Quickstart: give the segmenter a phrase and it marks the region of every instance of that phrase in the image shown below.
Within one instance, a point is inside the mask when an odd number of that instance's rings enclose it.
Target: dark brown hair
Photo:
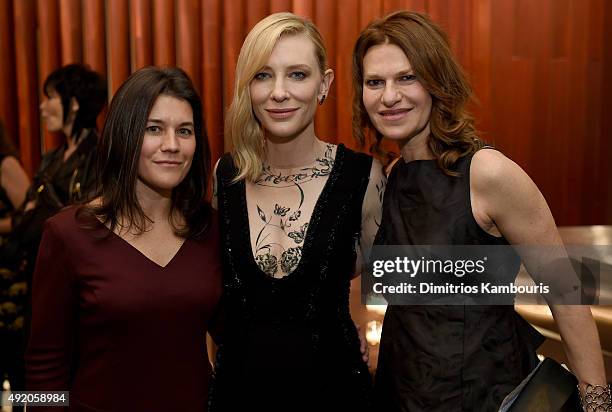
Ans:
[[[202,235],[207,228],[210,216],[210,208],[205,202],[210,166],[210,152],[204,125],[201,100],[187,74],[179,68],[162,68],[148,67],[139,70],[131,75],[119,89],[112,100],[103,130],[98,150],[96,197],[101,197],[101,205],[83,207],[80,213],[99,219],[114,231],[118,226],[127,230],[135,228],[137,233],[145,232],[148,219],[138,201],[135,189],[138,176],[138,164],[148,117],[155,102],[160,95],[172,96],[190,103],[193,113],[196,147],[190,170],[183,180],[172,192],[172,211],[178,210],[185,219],[185,227],[178,227],[172,222],[176,234],[183,237],[196,237]]]
[[[376,141],[370,149],[381,156],[386,154],[380,147],[383,136],[375,128],[370,119],[363,103],[363,61],[366,53],[373,46],[384,44],[392,44],[398,46],[405,54],[418,80],[430,94],[432,99],[428,145],[438,162],[439,167],[448,175],[458,175],[452,169],[455,162],[461,157],[475,152],[484,145],[477,137],[472,118],[465,108],[472,95],[472,91],[464,73],[451,51],[446,34],[424,14],[405,11],[400,11],[371,22],[361,33],[355,45],[353,55],[353,133],[361,145],[365,144],[367,130],[375,134]]]
[[[50,74],[46,79],[43,86],[43,92],[48,97],[53,90],[60,96],[63,112],[63,122],[65,123],[70,112],[70,100],[74,97],[79,104],[79,108],[76,114],[71,132],[72,136],[79,138],[83,129],[96,129],[96,120],[98,115],[104,107],[107,101],[107,89],[106,82],[102,76],[85,65],[77,64],[70,64],[57,69]]]

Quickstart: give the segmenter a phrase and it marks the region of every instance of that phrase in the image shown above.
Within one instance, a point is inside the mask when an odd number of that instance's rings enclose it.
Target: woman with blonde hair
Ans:
[[[349,312],[350,279],[356,274],[356,255],[367,253],[377,229],[381,204],[380,197],[385,180],[380,164],[369,156],[318,139],[314,131],[314,117],[317,105],[324,103],[333,79],[333,71],[327,68],[326,53],[320,34],[311,22],[287,12],[265,17],[247,35],[237,62],[234,96],[226,120],[226,132],[235,149],[220,159],[216,169],[216,183],[222,235],[226,318],[223,343],[219,349],[210,407],[213,412],[251,409],[282,410],[365,410],[369,401],[370,375],[361,354],[358,335]]]
[[[375,245],[494,245],[505,265],[488,260],[484,276],[502,277],[513,283],[522,261],[532,276],[542,276],[547,264],[538,253],[525,253],[526,248],[516,250],[509,245],[527,245],[535,251],[564,248],[546,201],[530,178],[517,165],[497,151],[485,146],[477,137],[472,120],[465,108],[471,94],[470,86],[452,54],[446,34],[425,15],[402,11],[372,22],[362,31],[355,45],[353,57],[354,83],[354,132],[363,137],[365,129],[373,131],[379,144],[383,138],[397,143],[401,156],[391,170],[384,198],[383,216]],[[537,366],[536,350],[544,338],[516,313],[513,306],[399,306],[390,306],[385,315],[376,380],[376,400],[380,411],[497,411],[504,398]],[[597,330],[588,306],[550,304],[551,310],[559,329],[570,364],[579,381],[586,410],[610,410],[609,388],[605,384],[605,375]]]

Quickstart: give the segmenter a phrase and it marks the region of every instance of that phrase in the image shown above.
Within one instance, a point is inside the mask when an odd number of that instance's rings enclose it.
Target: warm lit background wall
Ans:
[[[84,62],[106,75],[111,94],[132,71],[147,65],[178,65],[188,72],[201,92],[205,105],[205,114],[214,160],[229,147],[222,134],[223,114],[231,96],[235,62],[244,36],[258,20],[270,13],[287,10],[312,18],[324,36],[336,78],[331,95],[318,114],[317,134],[324,139],[354,146],[350,130],[351,84],[350,58],[353,43],[359,32],[371,19],[401,8],[427,12],[449,33],[454,49],[473,82],[478,102],[473,108],[484,137],[526,169],[544,193],[559,224],[612,224],[611,142],[612,132],[611,110],[604,107],[612,89],[612,1],[592,0],[260,0],[0,0],[0,116],[20,148],[23,163],[31,174],[36,169],[42,152],[58,144],[57,137],[43,133],[39,118],[38,106],[41,99],[41,84],[52,69],[71,62]]]

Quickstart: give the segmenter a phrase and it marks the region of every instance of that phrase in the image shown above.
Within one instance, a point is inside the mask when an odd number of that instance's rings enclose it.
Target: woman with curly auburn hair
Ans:
[[[363,141],[368,129],[375,133],[377,149],[383,138],[397,143],[401,156],[391,168],[383,203],[383,217],[374,245],[496,245],[503,250],[502,262],[513,262],[507,266],[487,267],[487,274],[507,273],[513,283],[522,261],[532,275],[541,273],[546,261],[519,248],[519,254],[508,245],[544,245],[559,249],[563,246],[550,211],[539,190],[522,169],[498,151],[484,145],[477,137],[472,120],[465,107],[471,95],[471,89],[450,48],[447,36],[424,14],[401,11],[372,22],[361,32],[354,49],[353,60],[355,94],[353,124],[355,134]],[[495,411],[503,400],[537,365],[536,350],[544,338],[516,313],[513,306],[409,306],[389,305],[385,316],[375,386],[376,403],[381,411]],[[563,340],[570,364],[579,381],[582,395],[596,391],[608,392],[597,330],[588,306],[562,305],[548,302]],[[596,400],[609,405],[609,397]],[[593,400],[594,396],[586,396],[587,405]]]
[[[356,273],[356,256],[368,252],[380,219],[381,195],[385,180],[381,165],[371,157],[321,140],[315,135],[314,120],[317,105],[324,103],[333,79],[333,71],[327,68],[326,54],[320,34],[310,21],[289,13],[278,13],[267,17],[255,25],[245,40],[237,62],[234,96],[226,120],[226,133],[234,143],[234,150],[220,159],[216,169],[216,181],[224,256],[224,337],[218,353],[210,407],[211,411],[263,410],[271,411],[366,410],[369,404],[371,382],[367,366],[361,354],[358,334],[349,312],[350,280]]]

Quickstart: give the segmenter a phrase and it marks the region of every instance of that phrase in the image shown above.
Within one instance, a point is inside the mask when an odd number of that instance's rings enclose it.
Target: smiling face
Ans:
[[[323,76],[320,71],[313,42],[304,34],[283,35],[276,44],[266,64],[254,77],[249,86],[252,106],[256,117],[265,131],[267,137],[272,139],[289,140],[309,129],[314,134],[313,122],[317,104],[317,99],[326,94],[333,79],[333,73],[329,69]]]
[[[386,138],[393,140],[402,145],[410,140],[419,141],[425,145],[429,134],[429,125],[432,103],[430,94],[417,79],[405,54],[399,47],[393,44],[380,44],[370,48],[365,55],[363,61],[364,80],[362,97],[365,108],[374,127]]]
[[[196,147],[193,114],[192,108],[187,101],[166,95],[160,95],[156,100],[149,115],[144,134],[138,167],[138,182],[143,183],[157,192],[170,192],[179,185],[188,173],[192,162]]]

